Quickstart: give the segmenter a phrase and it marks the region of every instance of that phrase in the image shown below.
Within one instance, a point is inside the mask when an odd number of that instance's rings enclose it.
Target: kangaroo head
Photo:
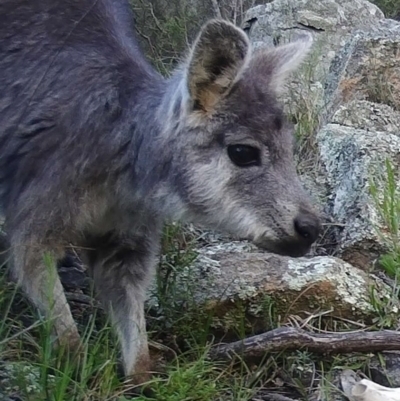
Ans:
[[[312,38],[308,36],[292,43],[269,49],[253,51],[245,33],[228,22],[213,19],[205,25],[196,40],[185,65],[174,105],[177,144],[179,148],[174,161],[179,181],[176,190],[185,210],[184,216],[187,220],[231,233],[237,236],[250,239],[261,247],[276,253],[297,256],[305,254],[319,234],[320,222],[308,196],[300,184],[294,164],[292,127],[285,119],[282,108],[277,101],[277,95],[289,73],[299,65],[311,46]]]

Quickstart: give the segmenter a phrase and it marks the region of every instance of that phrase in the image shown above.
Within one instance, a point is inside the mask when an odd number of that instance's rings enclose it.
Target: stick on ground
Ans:
[[[232,359],[233,355],[238,355],[244,358],[253,358],[262,357],[265,353],[305,348],[309,351],[316,353],[324,354],[360,352],[372,352],[400,350],[400,332],[388,330],[368,332],[364,331],[320,334],[308,332],[298,328],[290,327],[283,327],[262,334],[249,337],[243,340],[225,344],[219,344],[210,350],[210,357],[213,359]]]

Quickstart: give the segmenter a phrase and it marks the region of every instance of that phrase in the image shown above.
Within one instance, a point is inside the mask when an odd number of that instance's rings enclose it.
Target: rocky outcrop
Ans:
[[[341,225],[338,243],[338,251],[342,258],[359,267],[367,270],[379,254],[385,251],[390,240],[390,233],[381,213],[379,200],[383,198],[387,186],[385,176],[385,160],[389,160],[394,167],[398,169],[400,149],[400,137],[393,133],[381,131],[361,129],[336,123],[326,125],[319,131],[317,138],[320,160],[324,167],[330,194],[329,199],[332,214],[336,223]],[[373,196],[371,185],[375,186],[380,199]]]
[[[395,170],[400,170],[400,31],[400,24],[392,20],[387,20],[376,6],[364,0],[276,0],[270,3],[252,8],[247,12],[244,26],[254,46],[274,46],[306,31],[311,32],[315,40],[314,49],[301,72],[292,78],[283,97],[288,113],[300,125],[305,123],[301,116],[308,115],[307,135],[312,137],[312,151],[307,154],[313,159],[307,162],[303,182],[318,200],[322,210],[328,213],[336,229],[334,235],[337,243],[333,250],[336,257],[311,255],[307,258],[293,259],[269,254],[256,249],[245,242],[228,242],[224,238],[197,249],[198,256],[194,263],[176,276],[177,294],[190,294],[194,302],[212,312],[214,327],[226,332],[235,331],[239,315],[247,322],[249,330],[266,331],[272,323],[286,323],[291,316],[303,316],[323,312],[343,319],[372,322],[377,314],[376,303],[371,301],[371,287],[388,315],[399,313],[399,301],[393,298],[393,284],[388,285],[371,273],[375,261],[388,247],[393,238],[379,207],[387,186],[385,162],[389,161]]]
[[[271,46],[275,43],[285,41],[304,30],[311,32],[315,40],[314,49],[304,67],[289,83],[284,99],[288,113],[300,127],[298,134],[308,139],[314,149],[310,157],[314,160],[300,160],[300,167],[306,177],[302,179],[321,204],[321,209],[331,216],[335,231],[337,246],[335,255],[363,269],[370,269],[377,257],[388,250],[393,239],[375,196],[371,192],[371,178],[381,201],[387,187],[387,175],[385,164],[388,159],[395,172],[399,170],[400,100],[400,25],[397,21],[385,19],[383,13],[374,5],[366,1],[334,0],[317,2],[305,0],[276,0],[268,4],[250,9],[246,15],[246,28],[255,46]],[[400,184],[396,174],[396,185]],[[308,120],[304,123],[304,114]]]
[[[347,127],[354,128],[372,132],[376,131],[390,133],[399,136],[400,130],[400,113],[391,106],[383,103],[378,103],[366,100],[360,100],[354,99],[338,106],[329,122]]]
[[[327,118],[331,118],[338,108],[355,100],[366,100],[371,102],[385,104],[397,109],[400,103],[400,92],[399,78],[400,74],[399,59],[400,23],[390,20],[384,20],[370,27],[354,31],[352,36],[347,39],[332,61],[326,81],[324,97],[327,109]]]
[[[373,4],[364,0],[330,0],[326,1],[304,0],[275,0],[270,3],[255,7],[247,11],[243,28],[247,31],[254,46],[268,46],[289,41],[306,30],[312,33],[315,41],[313,48],[304,65],[289,83],[290,92],[283,98],[288,112],[292,114],[296,113],[296,106],[305,102],[308,106],[315,109],[315,117],[318,118],[325,109],[325,101],[324,90],[326,78],[332,61],[338,52],[346,42],[352,38],[354,30],[374,26],[384,19],[383,13]]]
[[[395,173],[395,184],[398,189],[400,184],[397,172],[399,168],[400,136],[400,25],[393,21],[385,21],[369,30],[357,31],[336,56],[331,66],[327,80],[326,93],[327,115],[331,122],[321,129],[317,135],[317,142],[327,184],[332,214],[336,221],[343,225],[339,240],[341,257],[361,267],[370,266],[376,256],[386,251],[393,241],[391,238],[392,232],[383,218],[380,203],[388,192],[388,174],[384,166],[388,160]],[[378,202],[371,194],[371,179],[377,187]]]
[[[241,243],[229,243],[225,248],[222,244],[215,246],[205,247],[198,250],[199,254],[193,265],[180,273],[175,284],[178,288],[177,293],[190,294],[198,305],[203,309],[208,310],[213,318],[213,327],[228,333],[236,330],[240,316],[254,331],[265,331],[271,328],[269,321],[280,324],[287,323],[291,315],[305,317],[309,314],[329,311],[331,316],[356,321],[371,322],[377,313],[371,303],[371,284],[375,288],[377,296],[384,302],[391,298],[392,288],[379,279],[337,258],[332,257],[292,258],[274,255],[256,250]],[[389,313],[398,313],[400,304],[394,303]]]
[[[400,168],[400,23],[385,19],[383,13],[373,4],[365,0],[275,0],[267,4],[257,6],[247,11],[243,26],[254,46],[271,46],[289,41],[307,31],[314,36],[313,50],[298,73],[293,75],[282,97],[289,118],[295,121],[300,141],[309,141],[310,151],[306,153],[310,160],[301,160],[302,179],[305,185],[320,203],[321,209],[330,215],[335,243],[329,251],[337,257],[310,255],[306,258],[292,259],[269,254],[258,250],[246,243],[228,242],[224,238],[196,250],[199,254],[195,262],[176,276],[177,296],[189,293],[195,303],[213,312],[213,326],[226,332],[235,331],[239,316],[243,317],[251,330],[267,330],[273,322],[285,323],[293,316],[329,312],[331,316],[366,322],[374,321],[378,313],[376,303],[371,301],[371,287],[387,315],[393,314],[395,321],[399,311],[398,299],[393,296],[395,284],[383,281],[371,272],[378,257],[387,251],[393,236],[381,212],[379,204],[383,199],[387,186],[385,164],[388,160],[396,172]],[[395,185],[400,188],[400,181],[395,174]],[[153,297],[151,301],[154,306],[158,301]]]

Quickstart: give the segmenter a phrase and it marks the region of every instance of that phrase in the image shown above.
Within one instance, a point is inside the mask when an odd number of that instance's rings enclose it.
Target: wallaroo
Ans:
[[[284,117],[277,95],[289,73],[298,67],[313,43],[309,36],[269,49],[253,50],[245,33],[231,23],[212,19],[203,26],[181,66],[168,79],[159,75],[142,54],[136,39],[128,0],[2,0],[0,6],[0,197],[7,235],[9,268],[24,292],[42,314],[53,319],[57,345],[65,344],[73,349],[79,348],[80,338],[58,276],[44,261],[44,255],[50,255],[53,261],[61,260],[69,246],[79,247],[94,281],[98,296],[108,310],[120,341],[125,374],[143,382],[151,369],[144,315],[145,292],[156,265],[163,222],[173,220],[198,224],[251,240],[260,247],[276,253],[294,256],[304,255],[318,236],[320,228],[319,218],[299,181],[294,164],[291,127]]]

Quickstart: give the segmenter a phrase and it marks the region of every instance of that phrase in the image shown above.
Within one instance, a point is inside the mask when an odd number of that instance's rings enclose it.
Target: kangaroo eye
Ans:
[[[245,145],[232,145],[228,147],[228,155],[232,162],[238,166],[241,167],[257,166],[261,164],[260,157],[260,153],[259,149],[251,146]]]

